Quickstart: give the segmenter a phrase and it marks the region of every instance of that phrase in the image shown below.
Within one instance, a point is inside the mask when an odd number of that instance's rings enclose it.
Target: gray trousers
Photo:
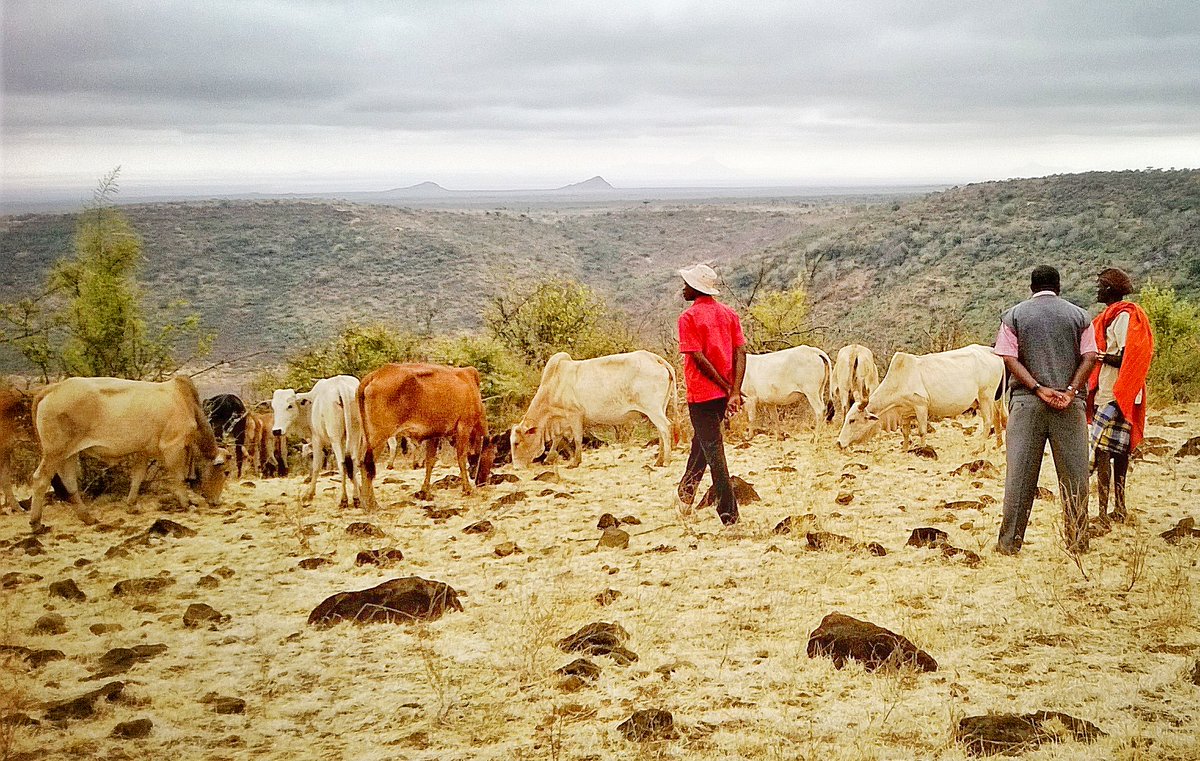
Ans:
[[[1006,436],[1007,469],[1002,520],[998,541],[1000,549],[1011,552],[1021,548],[1035,497],[1039,474],[1047,440],[1050,444],[1064,508],[1065,539],[1069,548],[1079,551],[1087,550],[1087,509],[1089,478],[1088,447],[1088,432],[1084,399],[1077,399],[1064,411],[1053,410],[1034,395],[1018,394],[1012,398]]]

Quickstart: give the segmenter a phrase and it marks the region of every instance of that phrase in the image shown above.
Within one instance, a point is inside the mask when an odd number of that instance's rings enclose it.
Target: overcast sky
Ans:
[[[769,2],[396,0],[368,2],[305,0],[3,0],[3,178],[6,195],[49,186],[91,188],[102,173],[120,164],[124,188],[221,187],[271,190],[382,189],[431,180],[455,189],[551,187],[601,175],[617,186],[948,183],[1102,169],[1200,166],[1200,0],[1084,0],[898,2],[894,0]]]

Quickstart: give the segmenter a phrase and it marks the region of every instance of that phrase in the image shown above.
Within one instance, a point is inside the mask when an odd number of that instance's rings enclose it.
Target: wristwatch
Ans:
[[[1073,396],[1077,396],[1078,390],[1071,384],[1066,386],[1066,391],[1071,393]]]
[[[1035,385],[1031,388],[1032,393],[1036,393],[1042,386],[1042,384],[1035,382]]]

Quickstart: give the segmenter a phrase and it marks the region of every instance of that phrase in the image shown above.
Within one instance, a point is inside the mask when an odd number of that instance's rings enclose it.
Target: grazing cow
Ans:
[[[274,434],[274,412],[251,411],[247,414],[245,439],[248,460],[251,467],[261,477],[267,477],[287,474],[283,449],[283,437]]]
[[[816,420],[831,419],[833,411],[829,393],[831,372],[831,363],[827,353],[817,348],[804,345],[765,354],[748,354],[742,388],[749,427],[748,436],[754,436],[758,404],[783,405],[799,402],[802,398],[807,400]]]
[[[233,394],[218,394],[204,400],[203,406],[215,435],[219,441],[229,437],[233,438],[237,475],[240,479],[242,473],[245,445],[247,408],[241,398]]]
[[[35,396],[32,409],[33,424],[42,449],[42,458],[34,474],[30,523],[36,530],[40,525],[46,490],[56,473],[62,480],[80,517],[89,522],[79,492],[77,476],[79,455],[84,452],[108,461],[131,457],[129,502],[135,501],[152,459],[166,474],[173,495],[184,510],[189,504],[185,480],[193,468],[199,476],[199,494],[210,503],[218,503],[225,481],[224,454],[219,448],[192,381],[184,376],[159,383],[111,378],[88,378],[76,377],[46,386]]]
[[[33,441],[34,437],[31,413],[32,397],[14,389],[0,389],[0,498],[7,509],[11,510],[18,505],[14,495],[11,478],[12,459],[18,443]]]
[[[880,381],[874,357],[870,349],[858,344],[851,344],[841,348],[838,352],[833,366],[832,393],[839,412],[844,418],[853,402],[867,399],[872,391],[878,386]]]
[[[977,405],[982,421],[982,443],[986,444],[989,431],[994,428],[999,445],[1003,440],[1003,419],[1004,363],[989,347],[974,344],[960,349],[920,356],[899,352],[894,355],[884,379],[870,395],[851,405],[838,438],[839,447],[845,447],[868,440],[888,417],[895,417],[901,429],[904,449],[910,447],[909,429],[915,419],[920,442],[923,446],[929,420],[957,416]]]
[[[272,402],[274,413],[274,433],[283,436],[294,430],[309,430],[312,459],[312,467],[306,499],[314,499],[317,481],[324,465],[326,448],[332,449],[341,477],[340,506],[348,506],[347,485],[349,480],[354,506],[359,504],[359,486],[354,474],[354,462],[359,461],[359,448],[362,437],[362,425],[355,397],[359,384],[358,378],[347,375],[341,375],[317,381],[309,392],[298,393],[293,389],[281,389],[274,392]]]
[[[667,408],[678,405],[674,367],[664,359],[648,351],[640,350],[632,352],[576,361],[563,351],[554,355],[546,362],[538,389],[524,417],[510,432],[513,463],[519,467],[526,467],[560,436],[568,437],[573,446],[573,456],[569,466],[576,467],[581,463],[584,425],[618,425],[635,422],[644,415],[657,429],[659,438],[658,466],[668,464],[676,430]]]
[[[426,445],[425,474],[422,492],[429,493],[432,472],[441,438],[450,438],[456,450],[464,494],[472,493],[467,460],[470,455],[479,455],[476,485],[487,483],[495,450],[487,444],[488,428],[480,390],[479,372],[473,367],[457,368],[440,365],[415,363],[385,365],[364,377],[357,390],[357,403],[363,426],[365,447],[362,462],[362,492],[367,509],[375,508],[373,481],[376,474],[375,452],[380,451],[389,437],[400,436]]]

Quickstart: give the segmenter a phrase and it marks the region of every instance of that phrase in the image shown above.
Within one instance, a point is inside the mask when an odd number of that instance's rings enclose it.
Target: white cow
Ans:
[[[990,429],[995,428],[998,445],[1003,443],[1003,417],[1002,396],[1005,375],[1003,360],[994,354],[990,347],[973,344],[963,348],[920,356],[899,352],[894,355],[884,379],[869,396],[851,405],[838,438],[839,447],[845,447],[868,440],[888,418],[898,419],[903,437],[903,448],[909,448],[909,431],[912,421],[916,421],[920,442],[923,446],[929,420],[957,416],[977,405],[982,421],[982,443],[986,444]]]
[[[524,417],[510,432],[513,463],[519,467],[526,467],[560,436],[569,437],[575,446],[570,467],[578,466],[581,460],[584,425],[620,425],[634,422],[641,416],[647,417],[659,433],[659,455],[656,465],[669,463],[675,430],[668,408],[678,406],[674,367],[664,359],[648,351],[639,351],[577,361],[564,351],[553,355],[546,363],[539,387]]]
[[[830,396],[831,360],[822,349],[804,345],[765,354],[748,354],[742,388],[749,426],[748,436],[754,436],[758,404],[785,405],[807,400],[817,421],[831,417]]]
[[[833,367],[832,394],[840,414],[846,415],[853,402],[867,399],[872,391],[878,386],[880,381],[873,353],[867,347],[857,344],[851,344],[841,348],[838,352]]]
[[[298,393],[293,389],[276,389],[271,397],[274,414],[274,434],[287,435],[290,431],[302,434],[307,431],[310,436],[312,463],[306,499],[311,500],[315,496],[316,484],[324,464],[326,447],[332,449],[341,477],[341,489],[340,506],[348,506],[347,481],[349,481],[354,505],[359,503],[358,486],[353,466],[360,458],[359,450],[362,440],[362,426],[355,396],[359,383],[357,378],[345,374],[317,381],[309,392]]]

